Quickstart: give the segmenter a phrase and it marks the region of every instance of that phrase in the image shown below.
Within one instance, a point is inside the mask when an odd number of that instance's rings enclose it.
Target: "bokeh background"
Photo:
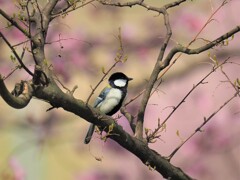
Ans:
[[[104,142],[100,140],[99,135],[95,135],[90,145],[85,145],[83,142],[89,123],[82,119],[61,109],[56,109],[46,112],[50,107],[48,103],[35,99],[26,108],[19,110],[13,109],[0,99],[0,179],[29,180],[128,180],[163,179],[157,172],[144,165],[140,160],[111,140]],[[107,69],[113,64],[119,45],[117,38],[120,27],[125,54],[128,58],[127,62],[117,65],[112,72],[121,71],[134,78],[129,87],[128,101],[144,89],[158,55],[165,32],[162,16],[141,7],[123,8],[104,6],[95,2],[56,19],[50,25],[47,39],[48,43],[45,48],[47,59],[52,65],[56,75],[63,85],[71,90],[76,84],[78,88],[73,95],[77,98],[86,100],[91,91],[91,86],[95,86],[102,76],[102,69]],[[240,178],[240,138],[240,104],[238,96],[220,112],[203,128],[203,132],[197,134],[182,147],[173,158],[171,162],[182,169],[194,178],[208,180],[236,180]],[[199,55],[182,55],[177,62],[166,74],[161,85],[151,98],[146,110],[145,127],[153,130],[157,125],[158,119],[164,120],[171,111],[191,89],[196,84],[212,69],[213,63],[208,56],[215,57],[220,62],[229,57],[232,63],[224,65],[223,69],[233,82],[240,76],[239,57],[239,34],[229,39],[227,45],[217,47]],[[161,134],[161,139],[149,146],[166,157],[203,122],[204,117],[208,117],[236,92],[221,71],[217,70],[187,98],[185,103],[177,109],[173,116],[167,121],[166,128]],[[169,10],[173,35],[168,47],[167,52],[178,43],[186,46],[203,27],[207,20],[220,5],[222,0],[189,1]],[[204,44],[206,40],[212,40],[240,24],[239,14],[240,4],[239,0],[232,0],[218,11],[214,16],[212,21],[202,31],[197,40],[191,47],[195,48]],[[11,52],[7,46],[0,39],[0,73],[6,77],[15,67],[17,62],[10,58]],[[17,44],[25,40],[21,33],[14,28],[7,28],[7,22],[0,16],[0,30],[9,39],[12,44]],[[13,88],[15,83],[21,80],[28,80],[32,78],[22,70],[18,70],[5,80],[9,89]],[[11,15],[19,13],[16,1],[2,1],[0,3],[1,8]],[[139,106],[141,97],[127,107],[128,111],[135,114]],[[150,0],[146,3],[159,7],[173,1],[165,0]],[[35,66],[31,56],[27,51],[24,61],[31,70]],[[126,119],[122,117],[117,120],[127,132],[132,133]],[[104,86],[105,82],[99,87],[91,100],[91,103]],[[17,46],[16,50],[20,53],[23,46]],[[40,1],[40,5],[45,4],[44,0]]]

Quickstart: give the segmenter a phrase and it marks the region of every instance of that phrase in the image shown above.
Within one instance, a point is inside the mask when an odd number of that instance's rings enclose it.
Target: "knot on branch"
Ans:
[[[33,78],[33,84],[38,85],[48,86],[49,82],[49,79],[48,79],[46,74],[44,73],[39,65],[36,65],[35,68],[35,70]]]
[[[0,76],[0,94],[5,102],[10,106],[14,108],[19,109],[26,107],[30,101],[32,97],[33,91],[33,89],[30,83],[30,82],[25,81],[21,81],[21,82],[16,84],[14,90],[10,93],[5,85],[5,84],[1,75]]]

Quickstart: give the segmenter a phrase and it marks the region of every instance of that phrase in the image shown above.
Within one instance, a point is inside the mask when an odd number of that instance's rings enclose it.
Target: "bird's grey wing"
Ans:
[[[97,107],[105,100],[106,96],[110,90],[112,88],[108,87],[105,87],[107,88],[104,88],[96,99],[94,105],[95,109]]]
[[[94,105],[95,108],[99,106],[104,100],[105,99],[107,94],[110,90],[110,89],[111,88],[108,87],[104,88],[96,99]],[[95,125],[94,124],[90,124],[90,126],[86,135],[84,143],[87,144],[89,143],[91,139],[95,129]]]

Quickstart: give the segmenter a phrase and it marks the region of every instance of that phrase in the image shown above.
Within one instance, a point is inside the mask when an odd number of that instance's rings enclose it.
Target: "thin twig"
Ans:
[[[5,80],[11,76],[16,70],[20,68],[19,66],[16,66],[8,75],[3,77],[3,80]]]
[[[44,43],[47,45],[48,45],[59,42],[60,43],[62,41],[66,41],[70,40],[79,41],[84,43],[90,46],[94,46],[89,42],[85,41],[75,38],[61,38],[61,36],[60,38],[61,34],[59,34],[59,38],[60,39],[51,41]]]
[[[229,103],[238,95],[239,91],[238,89],[237,93],[236,91],[233,96],[226,101],[215,111],[207,118],[204,118],[204,120],[202,124],[197,128],[195,130],[192,134],[179,145],[167,158],[170,162],[171,159],[182,146],[190,139],[198,132],[202,132],[202,127],[204,127],[217,113]]]
[[[90,99],[94,93],[95,91],[98,87],[104,80],[105,78],[109,73],[117,64],[121,62],[125,62],[126,60],[124,58],[124,51],[122,41],[121,33],[121,29],[119,27],[119,33],[117,39],[118,37],[119,45],[119,49],[115,58],[115,62],[105,73],[103,69],[103,74],[102,78],[99,81],[93,89],[92,87],[92,90],[89,96],[86,101],[86,104],[88,104]]]
[[[160,125],[158,125],[158,127],[148,136],[151,136],[152,139],[152,136],[158,132],[166,123],[178,108],[186,101],[187,97],[189,97],[190,93],[191,95],[192,93],[196,88],[202,84],[204,84],[204,81],[213,73],[220,67],[226,63],[227,63],[227,61],[231,58],[228,58],[225,60],[220,64],[212,68],[212,70],[205,76],[195,85],[193,85],[193,87],[191,89],[183,98],[177,105],[173,107],[173,109],[170,113]]]
[[[0,37],[2,37],[2,38],[12,51],[18,61],[22,68],[32,76],[34,75],[25,65],[22,61],[22,59],[20,58],[15,50],[10,43],[2,33],[0,31]]]
[[[220,66],[221,69],[223,65],[227,63],[227,62],[230,58],[228,56],[228,58],[221,63],[221,64],[214,66],[212,70],[205,76],[195,85],[193,85],[192,89],[187,93],[185,97],[181,100],[177,106],[174,106],[174,109],[163,122],[162,124],[166,123],[166,122],[177,109],[178,109],[181,104],[185,102],[187,97],[200,85],[205,83],[204,82],[210,75],[216,71]]]
[[[143,89],[141,92],[134,97],[124,104],[124,107],[128,106],[130,103],[134,101],[142,95],[146,90],[147,89]]]
[[[16,70],[21,68],[22,67],[18,65],[18,66],[15,67],[7,76],[3,77],[3,80],[5,80],[13,74]],[[25,53],[25,48],[23,48],[23,51],[21,55],[21,59],[22,61]]]
[[[73,96],[73,95],[75,91],[78,87],[77,85],[74,86],[72,90],[71,90],[64,85],[59,79],[55,73],[53,73],[55,77],[54,79],[63,87],[61,88],[64,88],[67,92],[68,93]]]
[[[66,8],[65,8],[61,10],[61,12],[56,13],[51,16],[52,20],[53,19],[61,15],[62,15],[66,14],[75,10],[83,7],[97,0],[91,0],[87,2],[82,4],[83,5],[77,6],[79,7],[74,7],[74,8],[69,10],[69,8],[73,7],[74,6],[69,4]]]
[[[31,38],[30,34],[25,30],[27,29],[25,29],[19,25],[17,21],[13,20],[15,19],[11,17],[7,14],[1,9],[0,10],[0,14],[6,19],[14,26],[18,29],[26,36],[30,39],[31,39]]]
[[[223,69],[223,67],[221,67],[221,71],[223,75],[227,78],[228,81],[231,85],[236,91],[236,92],[240,91],[238,89],[238,87],[236,87],[229,77]],[[240,96],[240,94],[237,95]]]
[[[105,72],[107,73],[104,73],[102,77],[99,81],[95,86],[96,87],[92,88],[92,90],[89,96],[86,101],[86,104],[88,104],[90,99],[94,93],[95,91],[98,87],[104,80],[105,78],[114,67],[120,62],[122,61],[117,61]]]

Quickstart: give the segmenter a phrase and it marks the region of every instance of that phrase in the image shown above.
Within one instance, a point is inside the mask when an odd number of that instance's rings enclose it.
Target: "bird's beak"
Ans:
[[[129,78],[128,76],[128,81],[134,80],[132,79],[134,78]]]

